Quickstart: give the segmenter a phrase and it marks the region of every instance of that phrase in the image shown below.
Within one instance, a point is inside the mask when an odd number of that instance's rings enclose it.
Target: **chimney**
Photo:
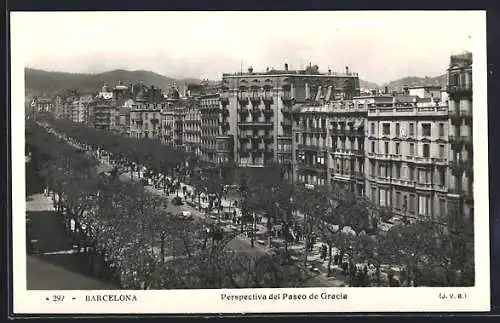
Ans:
[[[252,74],[253,70],[253,67],[250,66],[248,69],[248,73],[251,74]]]
[[[347,65],[345,68],[346,73],[345,71],[346,76],[347,75],[349,75],[349,68]]]
[[[328,74],[331,75],[331,71],[332,73],[331,69],[328,69]]]
[[[288,64],[286,63],[285,62],[284,67],[285,71],[288,71]]]
[[[388,94],[389,93],[388,88],[388,86],[385,86],[384,90],[384,94]]]

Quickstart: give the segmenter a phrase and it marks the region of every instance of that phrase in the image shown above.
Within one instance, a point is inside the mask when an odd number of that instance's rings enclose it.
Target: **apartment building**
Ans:
[[[64,100],[62,96],[60,95],[56,95],[53,99],[53,110],[52,108],[53,115],[56,119],[60,119],[63,118],[64,110]]]
[[[310,66],[303,70],[290,70],[286,63],[283,70],[268,69],[264,72],[254,72],[252,67],[245,73],[223,74],[221,96],[226,102],[230,114],[237,112],[237,116],[234,121],[235,134],[234,151],[234,160],[240,167],[262,167],[268,163],[275,161],[287,165],[286,176],[291,178],[293,174],[292,133],[292,109],[294,103],[303,103],[323,99],[348,98],[359,94],[359,78],[356,73],[351,73],[346,68],[346,74],[320,73],[318,66]]]
[[[196,156],[201,156],[201,124],[202,120],[201,116],[201,112],[196,101],[194,100],[190,100],[186,108],[183,125],[183,141],[185,146],[186,152],[192,153]]]
[[[294,126],[294,160],[296,161],[294,169],[294,177],[299,181],[314,185],[322,185],[330,183],[359,194],[364,194],[365,181],[364,174],[364,133],[367,108],[366,103],[360,103],[354,99],[345,101],[336,101],[323,104],[304,105],[298,108],[294,115],[298,116]]]
[[[214,163],[218,162],[216,157],[217,137],[221,135],[221,126],[219,123],[221,116],[222,109],[221,108],[221,103],[219,99],[219,94],[210,94],[206,95],[200,96],[199,104],[199,108],[201,116],[201,152],[202,160]]]
[[[93,118],[93,113],[91,105],[94,99],[94,95],[90,94],[84,94],[86,95],[81,95],[72,101],[71,112],[71,120],[76,123],[90,123]]]
[[[448,71],[448,85],[447,90],[449,98],[449,118],[448,123],[450,131],[449,136],[450,145],[449,158],[450,167],[449,174],[449,191],[447,196],[449,209],[450,222],[453,226],[460,221],[465,221],[473,228],[474,207],[473,188],[473,129],[472,110],[473,100],[472,53],[466,53],[464,54],[451,56]]]
[[[448,165],[448,111],[447,102],[442,102],[440,98],[420,98],[416,96],[400,95],[395,97],[389,96],[376,96],[368,98],[367,127],[367,134],[365,142],[367,158],[365,166],[367,178],[366,183],[366,193],[372,201],[383,207],[389,208],[394,213],[403,217],[412,218],[430,217],[435,219],[439,216],[446,214],[446,207],[447,185],[446,180]]]
[[[136,138],[142,138],[159,139],[161,134],[160,128],[161,110],[161,105],[153,103],[135,103],[130,110],[130,136]]]

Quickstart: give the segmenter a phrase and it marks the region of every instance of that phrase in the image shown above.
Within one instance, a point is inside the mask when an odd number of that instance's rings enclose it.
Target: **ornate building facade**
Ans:
[[[287,165],[286,175],[291,178],[293,173],[292,166],[293,161],[292,146],[292,108],[294,103],[301,103],[328,98],[348,98],[359,94],[359,78],[356,73],[336,74],[332,73],[324,74],[320,73],[317,66],[310,66],[304,70],[289,70],[286,63],[283,70],[268,70],[264,72],[255,72],[250,67],[247,73],[223,74],[221,96],[225,101],[230,112],[236,112],[237,116],[234,122],[235,133],[234,152],[234,160],[240,167],[262,167],[271,162],[277,162]]]
[[[448,198],[450,222],[455,225],[463,220],[469,227],[473,228],[474,207],[473,188],[473,121],[472,117],[473,113],[472,109],[473,105],[473,89],[472,66],[473,60],[471,52],[460,55],[451,55],[448,73],[449,117],[448,123],[450,131],[449,136],[450,146],[449,157],[450,169]]]

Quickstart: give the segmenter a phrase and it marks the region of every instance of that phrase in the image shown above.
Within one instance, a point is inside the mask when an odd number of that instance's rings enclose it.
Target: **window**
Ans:
[[[409,209],[410,213],[414,213],[415,211],[415,195],[413,194],[411,194],[409,200]]]
[[[430,157],[430,148],[429,144],[423,144],[423,157],[428,158]]]
[[[400,165],[396,165],[395,168],[395,176],[397,179],[401,178],[401,167]]]
[[[410,143],[409,146],[409,156],[413,156],[414,154],[414,143]]]
[[[439,156],[440,158],[444,158],[445,152],[445,147],[444,145],[440,145],[439,148]]]
[[[408,177],[410,181],[413,181],[414,179],[414,167],[410,166],[408,169]]]
[[[375,133],[375,124],[373,121],[370,125],[370,132],[373,136]]]
[[[389,154],[389,143],[387,142],[385,142],[385,154]]]
[[[401,207],[401,192],[396,192],[396,203],[395,208],[399,210]]]
[[[371,152],[373,153],[377,152],[375,150],[375,143],[373,140],[371,143]]]
[[[299,133],[296,133],[296,139],[295,137],[297,143],[298,141],[299,143]]]
[[[386,206],[386,190],[384,189],[379,189],[379,194],[380,198],[379,201],[379,205],[382,207]]]
[[[400,124],[398,123],[396,123],[395,128],[395,136],[398,137],[399,137],[400,133]]]
[[[415,129],[414,128],[414,123],[410,123],[409,126],[409,136],[414,136]]]
[[[445,216],[446,214],[446,203],[445,199],[440,199],[439,202],[439,208],[440,216]]]
[[[384,123],[383,126],[383,135],[388,135],[386,136],[390,135],[390,123]]]
[[[395,146],[395,153],[396,155],[400,155],[400,143],[396,143]]]
[[[384,169],[382,165],[379,165],[379,176],[381,177],[385,177],[385,174]]]
[[[422,183],[426,183],[426,174],[424,170],[419,170],[418,173],[418,181]]]
[[[375,202],[377,201],[376,192],[376,188],[374,187],[373,186],[372,191],[371,198],[372,196],[372,201]]]
[[[427,123],[428,124],[422,124],[422,136],[431,136],[431,124]]]
[[[442,167],[438,169],[439,175],[439,185],[441,186],[445,186],[446,184],[446,172],[445,168]]]
[[[439,137],[444,137],[444,125],[445,124],[441,123],[439,125]]]

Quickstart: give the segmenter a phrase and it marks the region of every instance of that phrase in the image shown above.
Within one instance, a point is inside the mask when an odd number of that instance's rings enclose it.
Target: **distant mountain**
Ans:
[[[360,87],[366,89],[375,89],[381,87],[378,84],[370,82],[363,80],[360,79]]]
[[[141,70],[135,71],[129,71],[120,69],[96,74],[53,72],[29,68],[25,68],[25,75],[26,95],[30,97],[41,95],[52,96],[62,92],[66,89],[78,89],[82,92],[97,91],[106,83],[111,86],[116,85],[120,81],[127,85],[141,81],[148,86],[160,87],[165,92],[170,84],[175,83],[182,89],[186,83],[199,83],[201,80],[192,78],[182,79],[177,79],[165,76],[154,72]],[[434,77],[407,77],[396,80],[383,85],[379,85],[368,81],[360,80],[360,87],[370,89],[378,88],[382,89],[387,85],[390,91],[399,90],[406,86],[429,85],[435,85],[446,86],[446,74]]]
[[[170,84],[175,83],[182,89],[185,83],[195,82],[200,83],[199,79],[182,79],[180,80],[168,77],[149,71],[140,70],[138,71],[116,70],[95,74],[55,72],[41,70],[29,68],[25,68],[25,85],[26,91],[30,96],[37,95],[46,95],[51,96],[60,93],[66,89],[78,89],[83,92],[100,90],[105,83],[111,86],[116,85],[120,80],[125,85],[142,81],[147,86],[154,86],[166,91]]]
[[[439,76],[433,77],[416,77],[414,76],[402,78],[388,83],[380,87],[383,89],[386,85],[390,91],[394,90],[398,91],[406,87],[429,85],[437,85],[442,87],[446,86],[447,82],[447,76],[448,75],[444,74]]]

